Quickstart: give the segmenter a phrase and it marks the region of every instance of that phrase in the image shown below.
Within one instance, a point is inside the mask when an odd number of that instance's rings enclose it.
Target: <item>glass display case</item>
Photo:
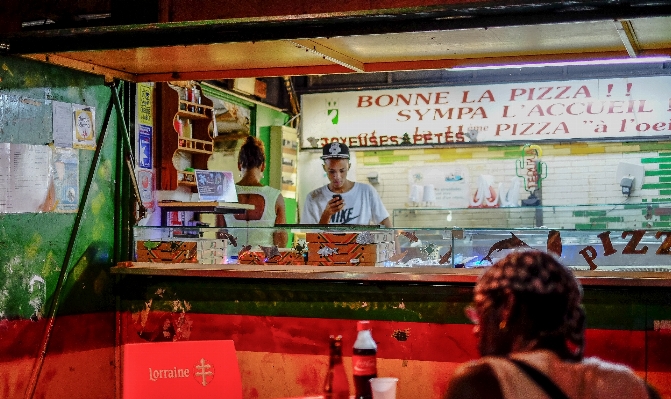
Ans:
[[[628,203],[595,205],[563,205],[527,207],[457,208],[431,208],[421,207],[394,209],[392,218],[394,227],[413,227],[444,228],[456,226],[463,228],[503,228],[507,229],[545,227],[559,229],[594,230],[644,228],[642,229],[671,228],[671,202],[643,202],[632,204]]]
[[[135,227],[135,262],[143,262],[144,267],[151,267],[150,263],[161,264],[193,264],[192,267],[210,267],[218,265],[272,265],[356,267],[432,269],[436,272],[449,269],[474,269],[486,267],[510,252],[530,247],[555,253],[568,266],[576,270],[663,272],[671,270],[671,229],[647,229],[634,226],[630,229],[594,229],[590,230],[539,228],[496,229],[458,228],[399,228],[389,229],[373,227],[343,226],[305,226],[293,225],[274,228],[222,228],[198,226],[152,227]],[[286,248],[257,245],[259,237],[272,235],[278,231],[284,232],[294,239]]]

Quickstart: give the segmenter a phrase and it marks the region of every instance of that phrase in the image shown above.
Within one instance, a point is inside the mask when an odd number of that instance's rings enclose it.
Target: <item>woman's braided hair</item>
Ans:
[[[513,309],[511,317],[520,317],[523,324],[525,338],[538,341],[537,347],[554,350],[563,358],[574,360],[582,360],[584,348],[585,316],[581,303],[582,297],[582,289],[573,272],[557,260],[554,256],[538,250],[524,250],[511,253],[488,268],[480,278],[475,288],[476,301],[480,298],[488,306],[496,307],[501,305],[506,290],[514,295],[517,306]]]
[[[265,149],[262,141],[252,136],[248,136],[245,142],[241,147],[238,157],[238,162],[244,169],[248,169],[261,166],[265,161]]]

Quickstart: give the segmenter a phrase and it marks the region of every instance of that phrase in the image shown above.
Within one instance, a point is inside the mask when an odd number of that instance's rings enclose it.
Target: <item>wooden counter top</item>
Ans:
[[[484,268],[461,269],[437,267],[366,267],[360,266],[344,267],[340,266],[260,265],[242,265],[236,264],[220,265],[173,263],[123,262],[111,269],[112,274],[198,277],[231,278],[284,279],[338,281],[366,281],[385,282],[474,284]],[[649,271],[642,271],[576,270],[575,274],[584,286],[663,287],[671,287],[671,272]]]

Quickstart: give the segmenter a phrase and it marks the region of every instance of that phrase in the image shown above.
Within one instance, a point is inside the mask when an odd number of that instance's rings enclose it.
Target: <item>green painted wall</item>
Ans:
[[[256,106],[256,124],[257,128],[256,135],[264,144],[265,148],[266,161],[270,159],[270,126],[280,126],[285,124],[289,119],[289,115],[285,113],[269,108],[261,106]],[[269,185],[269,174],[265,174],[262,180],[263,185]]]
[[[257,137],[263,141],[266,151],[266,159],[270,160],[270,127],[284,125],[289,119],[289,115],[285,113],[269,108],[258,106],[256,114],[257,118]],[[298,222],[297,215],[297,203],[295,199],[285,198],[286,218],[288,224],[293,224]],[[269,184],[269,174],[265,174],[262,182],[267,185]],[[292,240],[291,236],[289,238],[289,244]]]
[[[44,372],[38,382],[36,394],[42,397],[56,397],[64,391],[81,392],[96,384],[100,397],[114,397],[114,309],[113,281],[108,270],[115,262],[115,237],[119,236],[116,220],[120,210],[116,184],[122,187],[123,182],[119,176],[116,112],[112,112],[106,137],[86,204],[80,204],[84,211],[69,265],[63,264],[75,220],[76,213],[46,213],[0,214],[0,322],[4,332],[0,334],[0,380],[17,381],[17,385],[3,387],[4,397],[21,397],[28,375],[3,376],[3,363],[37,356],[42,339],[45,317],[48,313],[61,269],[66,268],[67,275],[60,299],[60,305],[56,324],[46,356]],[[0,57],[0,143],[18,143],[47,146],[52,140],[51,101],[59,101],[95,107],[95,133],[98,140],[108,104],[112,101],[111,92],[101,77],[40,63],[22,58]],[[72,364],[71,374],[59,374],[57,380],[49,381],[50,369],[64,367],[61,362],[63,352],[107,348],[87,369]],[[79,175],[80,199],[94,158],[94,151],[79,150]],[[64,330],[59,328],[59,318],[70,320],[66,315],[85,315],[96,315],[87,322],[76,320]],[[42,104],[32,107],[24,104]]]
[[[448,324],[470,324],[464,313],[464,308],[473,301],[473,284],[449,284],[374,282],[359,283],[312,280],[308,281],[295,280],[231,279],[154,276],[124,276],[120,293],[122,301],[122,311],[137,312],[145,309],[145,303],[154,297],[156,292],[161,292],[167,311],[175,299],[186,301],[190,304],[189,312],[204,314],[219,314],[253,316],[341,319],[363,320],[361,319]],[[584,304],[587,314],[589,329],[645,331],[653,329],[653,320],[668,320],[671,316],[671,291],[665,288],[642,287],[636,288],[584,286]]]
[[[8,317],[31,317],[32,310],[28,303],[30,296],[26,289],[31,276],[41,276],[47,283],[47,292],[51,294],[61,267],[75,217],[75,213],[65,214],[50,213],[0,214],[0,242],[4,248],[0,252],[0,287],[10,288],[0,306],[0,310]],[[41,100],[48,106],[51,100],[90,105],[96,108],[96,131],[99,137],[104,115],[111,97],[111,90],[105,86],[102,78],[16,58],[0,58],[2,65],[0,72],[2,95],[17,96]],[[114,180],[116,172],[116,117],[112,116],[95,178],[72,257],[73,265],[68,265],[70,272],[65,292],[66,296],[73,290],[74,284],[93,263],[110,265],[114,244],[115,191]],[[8,142],[44,145],[51,141],[51,115],[32,114],[26,109],[20,114],[21,121],[10,121],[2,126],[0,142]],[[80,191],[84,187],[94,153],[88,150],[79,150],[79,165]],[[29,120],[30,128],[25,128],[23,119]],[[105,306],[110,310],[114,308],[111,301]],[[93,310],[100,310],[93,303],[85,302],[91,305]],[[37,117],[41,123],[33,123]]]

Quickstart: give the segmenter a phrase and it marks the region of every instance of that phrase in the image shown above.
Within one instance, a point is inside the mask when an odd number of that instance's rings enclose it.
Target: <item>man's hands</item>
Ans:
[[[341,195],[337,194],[328,202],[326,207],[320,218],[319,224],[329,224],[331,216],[335,214],[343,209],[345,205],[344,201]]]

